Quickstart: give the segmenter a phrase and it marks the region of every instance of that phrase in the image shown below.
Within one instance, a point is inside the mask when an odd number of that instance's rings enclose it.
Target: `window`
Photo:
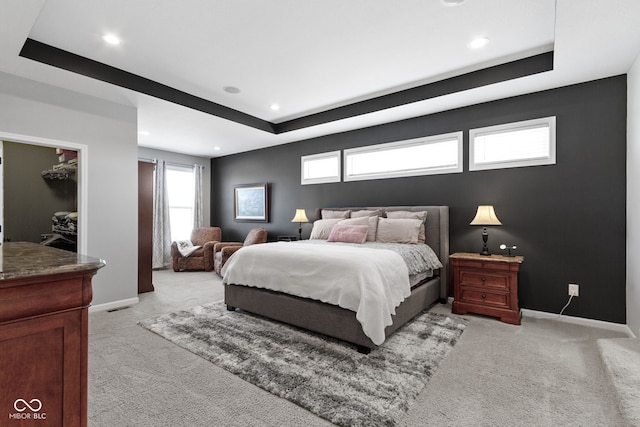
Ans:
[[[469,170],[481,170],[554,164],[556,163],[555,130],[555,117],[537,119],[470,130],[470,153]]]
[[[462,132],[453,133],[428,137],[345,150],[345,181],[350,181],[411,176],[462,172]]]
[[[189,240],[194,222],[195,186],[195,179],[193,169],[184,167],[167,165],[166,172],[166,181],[168,194],[170,213],[171,241],[184,240]]]
[[[324,183],[340,182],[341,178],[340,161],[340,151],[335,151],[301,157],[301,185]]]

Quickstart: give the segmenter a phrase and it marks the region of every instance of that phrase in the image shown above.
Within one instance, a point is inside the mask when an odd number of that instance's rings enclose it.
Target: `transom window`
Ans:
[[[340,182],[341,178],[341,164],[340,151],[335,151],[305,156],[301,156],[301,185],[323,183]]]
[[[555,117],[543,118],[475,129],[470,130],[470,153],[469,167],[470,171],[542,165],[556,164],[555,131]]]
[[[345,150],[345,181],[350,181],[411,176],[462,172],[462,132],[453,133],[357,148]]]

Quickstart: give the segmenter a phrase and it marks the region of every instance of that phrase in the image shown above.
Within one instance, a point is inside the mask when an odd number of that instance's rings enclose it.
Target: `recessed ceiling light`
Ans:
[[[147,131],[141,130],[143,131],[139,131],[139,134],[144,136],[148,136],[151,134]]]
[[[120,38],[113,34],[105,34],[102,38],[103,40],[109,44],[114,45],[119,45],[121,42]]]
[[[477,49],[485,46],[489,41],[489,39],[485,37],[479,37],[469,42],[468,46],[473,49]]]
[[[240,89],[236,87],[232,86],[227,86],[223,88],[225,92],[232,94],[236,94],[240,92]]]
[[[222,150],[221,149],[221,147],[217,146],[216,146],[212,148],[216,151]]]
[[[442,3],[446,6],[457,6],[463,3],[464,3],[465,0],[442,0]]]
[[[280,108],[281,107],[277,104],[272,104],[270,107],[270,109],[274,111],[278,111]]]

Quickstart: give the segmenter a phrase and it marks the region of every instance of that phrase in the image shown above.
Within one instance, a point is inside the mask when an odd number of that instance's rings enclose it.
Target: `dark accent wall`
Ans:
[[[522,308],[558,313],[568,300],[568,283],[580,284],[580,297],[574,298],[564,314],[619,323],[626,323],[625,293],[626,185],[626,74],[596,81],[476,105],[382,125],[219,158],[212,159],[212,225],[222,226],[224,239],[242,239],[251,227],[266,227],[272,237],[297,234],[297,225],[290,222],[297,208],[305,208],[311,221],[316,207],[382,205],[450,205],[451,252],[481,250],[481,228],[469,225],[478,204],[492,204],[504,226],[489,228],[489,249],[500,254],[498,246],[502,243],[518,245],[517,254],[526,257],[520,273],[519,299]],[[300,156],[451,132],[464,130],[464,173],[301,186],[300,181]],[[557,116],[557,164],[554,165],[468,172],[468,129],[548,116]],[[233,185],[269,181],[271,193],[271,223],[238,223],[233,221]],[[305,224],[303,234],[309,236],[311,224]]]
[[[4,183],[4,238],[13,241],[24,241],[40,243],[42,234],[52,233],[52,218],[55,212],[64,211],[77,211],[77,183],[75,179],[61,180],[54,180],[44,179],[40,173],[44,170],[50,170],[54,165],[60,163],[55,148],[20,143],[4,142],[3,149]]]

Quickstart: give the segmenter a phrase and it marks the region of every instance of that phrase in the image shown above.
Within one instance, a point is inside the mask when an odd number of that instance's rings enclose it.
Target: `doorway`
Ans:
[[[0,241],[28,241],[40,243],[46,234],[54,234],[54,224],[58,231],[67,231],[69,236],[75,233],[65,249],[71,249],[85,254],[87,247],[87,189],[85,184],[87,169],[87,146],[63,141],[0,132]],[[23,190],[16,193],[14,180],[20,181],[25,175],[15,175],[15,165],[20,169],[31,170],[29,178],[30,185],[22,186]],[[50,182],[43,176],[47,172],[53,172],[52,176],[62,177],[66,172],[73,179],[68,180],[62,179],[58,182]],[[16,147],[29,153],[40,153],[37,161],[27,153],[15,158],[11,152]],[[26,211],[29,217],[37,213],[38,220],[32,223],[23,218],[16,219],[16,215],[22,215]],[[55,199],[52,205],[39,197],[44,188],[50,193],[46,196]],[[73,172],[59,170],[61,163],[75,164]],[[41,155],[50,160],[43,164]],[[36,191],[34,184],[40,187]],[[65,212],[64,216],[55,216]],[[39,164],[36,169],[33,164]],[[61,181],[68,181],[61,185]]]
[[[153,229],[153,203],[154,179],[155,163],[140,161],[138,163],[138,294],[142,293],[154,291],[152,280]]]
[[[61,249],[77,252],[77,159],[77,152],[72,150],[4,141],[3,145],[4,173],[3,193],[4,197],[4,238],[8,241],[20,241],[38,243]]]

